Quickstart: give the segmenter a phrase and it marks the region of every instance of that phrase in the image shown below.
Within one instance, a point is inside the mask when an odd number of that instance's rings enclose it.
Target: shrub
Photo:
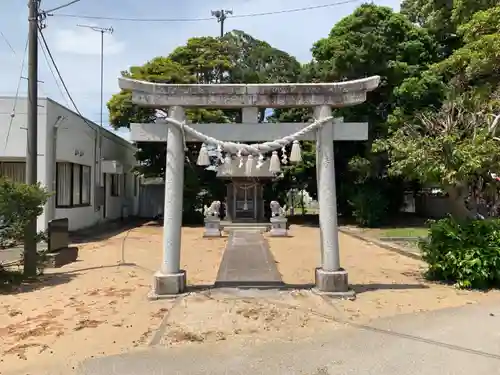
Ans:
[[[15,245],[23,241],[25,234],[25,229],[31,218],[35,218],[43,212],[43,207],[47,200],[49,195],[45,189],[38,185],[29,185],[22,183],[17,183],[4,178],[0,178],[0,248]],[[0,265],[0,288],[20,283],[22,279],[22,273],[5,268]],[[38,271],[43,270],[43,257],[39,257],[36,267]],[[36,239],[40,241],[44,234],[39,232]]]
[[[458,221],[450,218],[430,222],[429,238],[419,243],[422,252],[423,260],[429,265],[426,275],[429,279],[453,283],[460,288],[468,288],[483,289],[500,286],[500,220],[474,220]]]
[[[0,178],[0,238],[2,242],[21,242],[24,238],[24,231],[25,227],[31,218],[39,216],[43,211],[43,207],[47,200],[49,195],[45,189],[38,185],[29,185],[22,183],[17,183],[5,178]]]

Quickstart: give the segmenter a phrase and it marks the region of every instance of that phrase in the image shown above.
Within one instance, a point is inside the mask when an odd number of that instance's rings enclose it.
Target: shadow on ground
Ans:
[[[78,275],[62,273],[57,273],[45,275],[42,275],[32,280],[23,280],[23,276],[21,271],[10,271],[0,270],[0,294],[6,295],[7,294],[14,295],[32,292],[36,290],[68,283]]]
[[[159,227],[163,227],[164,223],[163,219],[159,218],[160,219],[155,219],[147,222],[145,225],[146,226]],[[204,227],[204,223],[203,222],[197,223],[184,223],[183,221],[182,226],[182,227],[193,228],[200,228]]]
[[[271,285],[267,282],[259,284],[259,282],[235,282],[227,283],[227,282],[223,285],[209,284],[187,285],[187,292],[201,292],[209,290],[225,289],[235,289],[246,290],[250,289],[263,290],[313,290],[316,285],[312,283],[298,284],[276,283],[275,285]],[[403,290],[428,289],[429,287],[423,284],[383,284],[375,283],[373,284],[351,284],[350,287],[358,294],[372,291],[383,290]]]
[[[413,227],[417,228],[425,227],[428,219],[416,215],[411,213],[402,213],[386,219],[386,222],[376,228],[384,229],[385,228],[411,228]],[[296,215],[288,217],[288,223],[291,225],[301,225],[315,227],[319,227],[319,214],[306,214],[304,215]],[[338,224],[342,226],[358,226],[358,225],[353,217],[338,217]]]
[[[70,233],[70,241],[74,244],[78,244],[93,241],[102,241],[139,226],[145,225],[150,221],[140,218],[128,218],[126,219],[107,222],[88,228],[76,231]]]
[[[350,285],[353,290],[358,294],[372,291],[383,290],[405,290],[424,289],[428,289],[429,287],[423,284],[379,284],[375,283],[373,284],[354,284]]]
[[[96,266],[84,268],[79,268],[71,270],[66,271],[62,271],[61,273],[67,275],[76,275],[83,272],[102,269],[115,268],[125,267],[136,268],[146,271],[150,272],[152,274],[156,271],[139,265],[135,263],[131,262],[127,262],[123,263],[119,263],[106,265]]]

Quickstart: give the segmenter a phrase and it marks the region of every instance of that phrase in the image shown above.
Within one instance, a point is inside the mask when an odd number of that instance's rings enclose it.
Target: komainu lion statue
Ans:
[[[204,213],[205,217],[219,217],[220,213],[221,202],[219,201],[213,201],[209,207],[205,205],[204,208]]]
[[[271,216],[274,217],[285,217],[286,215],[286,206],[282,207],[281,206],[278,201],[271,201],[270,204],[271,212]]]

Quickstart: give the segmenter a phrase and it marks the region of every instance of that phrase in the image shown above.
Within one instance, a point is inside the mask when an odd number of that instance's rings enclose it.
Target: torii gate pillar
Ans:
[[[214,108],[278,108],[311,107],[315,108],[315,120],[321,120],[331,116],[333,107],[341,107],[359,104],[366,100],[366,93],[377,88],[381,78],[377,76],[358,80],[334,83],[300,84],[234,84],[188,85],[158,84],[124,78],[119,79],[120,88],[132,91],[132,100],[134,104],[156,108],[169,108],[169,116],[182,122],[185,118],[183,107]],[[315,271],[316,288],[319,292],[341,297],[348,297],[353,293],[349,290],[347,272],[340,267],[338,235],[334,159],[334,140],[367,140],[367,124],[350,129],[349,124],[336,123],[329,121],[320,128],[315,136],[317,147],[317,171],[320,220],[321,265]],[[133,124],[138,126],[132,127],[132,141],[167,141],[167,151],[165,177],[164,238],[164,255],[161,268],[155,275],[151,297],[155,298],[166,297],[184,292],[186,287],[186,272],[180,269],[180,262],[184,152],[183,135],[180,129],[172,125],[162,124]],[[252,138],[236,139],[244,136],[259,136],[258,142],[282,133],[283,128],[304,127],[308,124],[252,124],[251,126],[226,124],[193,124],[192,127],[208,135],[207,129],[214,127],[213,133],[209,135],[220,140],[252,141]],[[234,139],[221,139],[231,133]],[[220,136],[215,135],[218,129]]]
[[[163,255],[162,264],[160,270],[155,273],[151,295],[153,297],[161,295],[172,295],[184,292],[186,285],[186,272],[180,269],[180,256],[181,242],[183,201],[184,169],[185,153],[184,148],[183,135],[181,131],[173,126],[168,126],[165,174],[164,222],[163,231]],[[169,116],[179,121],[185,121],[185,112],[183,107],[178,106],[174,106],[169,109]]]
[[[315,273],[315,284],[318,291],[329,293],[336,296],[349,297],[353,292],[349,290],[348,283],[348,276],[347,271],[343,270],[340,265],[340,259],[337,218],[337,206],[335,172],[334,159],[334,127],[327,123],[317,131],[316,139],[317,153],[317,183],[319,207],[320,238],[321,250],[321,267],[316,268]],[[319,106],[315,108],[315,119],[320,120],[332,116],[332,110],[330,106]]]

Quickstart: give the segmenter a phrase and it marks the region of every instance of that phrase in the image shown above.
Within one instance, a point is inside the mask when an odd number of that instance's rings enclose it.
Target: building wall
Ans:
[[[71,230],[92,226],[101,221],[107,221],[137,214],[138,200],[138,192],[134,197],[134,183],[138,183],[130,170],[136,163],[134,147],[128,142],[93,123],[82,118],[78,115],[64,107],[54,102],[49,100],[48,124],[54,124],[59,116],[66,118],[57,129],[56,147],[57,151],[57,162],[69,162],[91,167],[91,179],[90,204],[79,207],[63,208],[55,207],[55,218],[68,217]],[[102,160],[117,160],[125,166],[123,174],[117,176],[120,187],[118,196],[113,196],[111,186],[112,175],[99,173],[98,163],[99,155],[99,146],[102,151],[100,156]],[[96,204],[97,187],[105,188],[105,208]],[[99,132],[101,136],[101,142],[97,142]]]
[[[164,184],[144,184],[140,186],[140,202],[138,214],[141,218],[151,219],[159,215],[163,215],[164,210],[165,186]]]
[[[443,196],[432,195],[423,193],[418,195],[415,199],[415,213],[423,217],[435,219],[440,219],[445,217],[449,214],[450,210],[449,204],[447,198]]]
[[[53,193],[38,221],[39,230],[44,229],[49,221],[54,218],[69,218],[70,231],[95,225],[100,222],[138,214],[138,192],[134,197],[134,184],[138,182],[129,170],[135,165],[135,149],[130,143],[108,131],[101,129],[101,138],[102,160],[117,160],[125,166],[126,175],[119,175],[121,187],[119,196],[111,196],[111,174],[105,174],[106,184],[98,168],[99,144],[97,140],[98,126],[52,100],[40,98],[39,102],[38,145],[38,180]],[[0,98],[0,162],[16,161],[25,162],[26,152],[26,140],[27,104],[27,99],[19,99],[9,134],[10,115],[14,104],[14,98]],[[96,200],[97,187],[106,185],[106,216]],[[90,180],[90,184],[82,183],[82,188],[70,191],[66,184],[73,180],[73,186],[79,186],[80,180],[85,181]],[[72,178],[65,177],[70,170],[73,170]],[[77,164],[71,166],[63,163]]]
[[[28,103],[27,98],[20,98],[16,99],[12,97],[0,97],[0,163],[12,163],[13,162],[19,163],[15,169],[20,171],[25,170],[27,135],[27,109]],[[45,163],[47,124],[47,100],[40,97],[38,109],[38,140],[37,144],[38,164],[37,172],[38,180],[42,185],[46,185],[46,167]],[[38,218],[37,223],[38,228],[44,228],[46,223],[43,215]]]

